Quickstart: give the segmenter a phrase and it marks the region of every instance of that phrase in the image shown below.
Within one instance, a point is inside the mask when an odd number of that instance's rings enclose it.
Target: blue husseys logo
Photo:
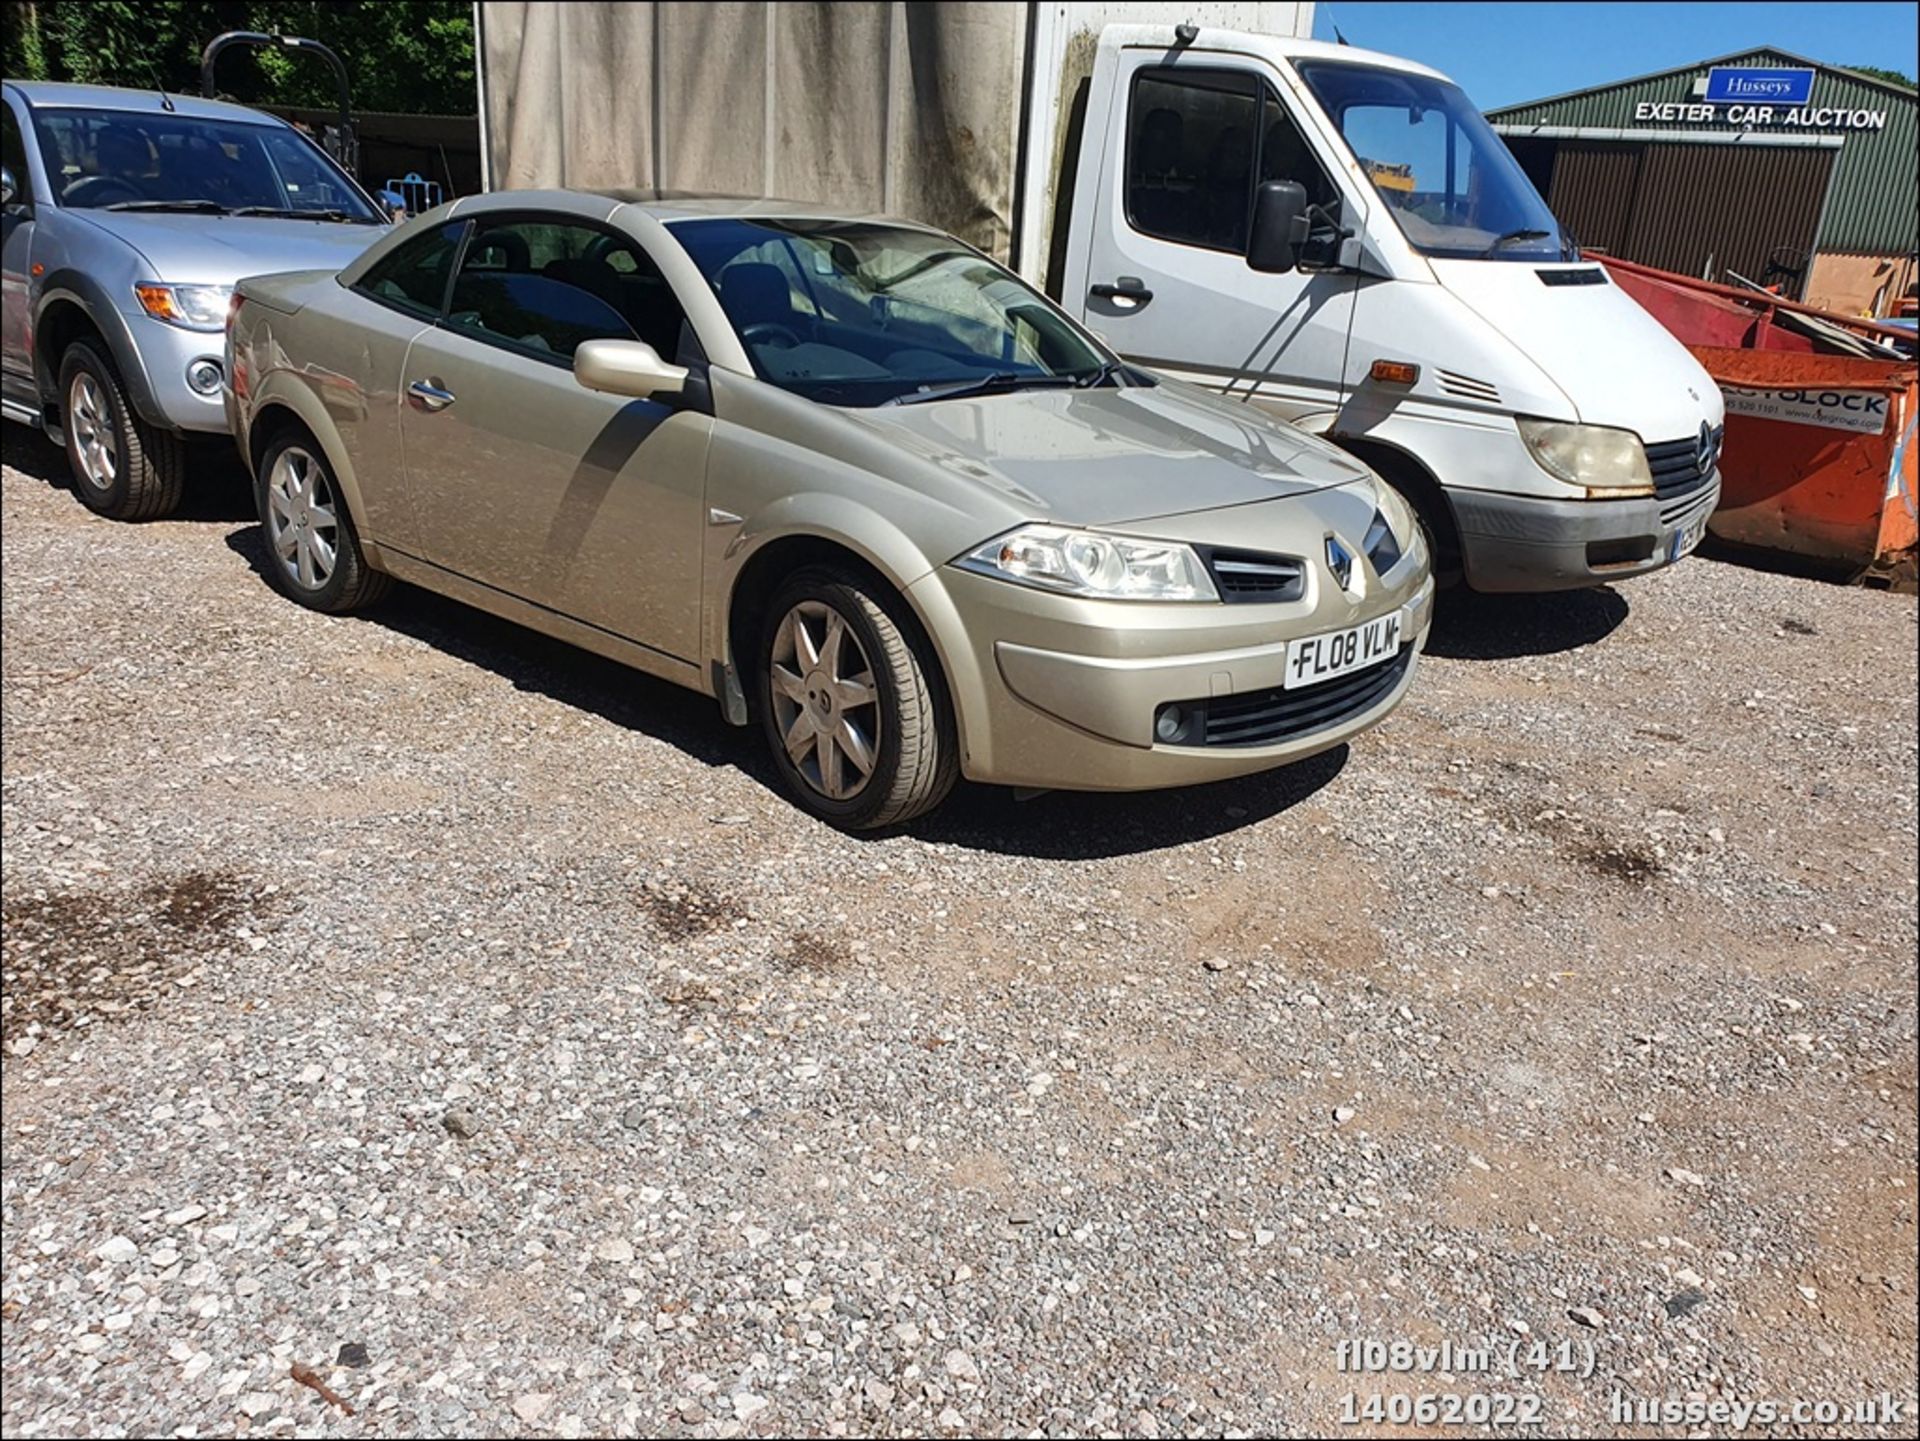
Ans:
[[[1814,71],[1810,69],[1713,67],[1709,72],[1705,99],[1709,104],[1748,103],[1793,106],[1803,106],[1810,103]]]

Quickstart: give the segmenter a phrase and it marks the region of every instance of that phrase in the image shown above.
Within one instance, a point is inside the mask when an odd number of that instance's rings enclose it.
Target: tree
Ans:
[[[1915,79],[1899,71],[1870,66],[1858,65],[1847,67],[1856,73],[1868,76],[1911,90],[1916,88]]]
[[[340,54],[348,71],[354,109],[470,115],[476,109],[471,5],[462,0],[99,0],[0,0],[0,63],[9,77],[118,85],[199,93],[199,57],[207,41],[226,30],[248,30],[300,35],[325,42]],[[328,68],[311,58],[270,51],[230,52],[220,63],[217,84],[222,93],[249,104],[330,106],[335,96]]]

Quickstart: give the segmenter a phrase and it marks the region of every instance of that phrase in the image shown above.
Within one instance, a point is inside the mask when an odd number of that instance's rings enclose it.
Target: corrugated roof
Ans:
[[[1816,248],[1826,253],[1907,254],[1920,243],[1920,132],[1916,128],[1917,93],[1880,80],[1768,46],[1492,111],[1488,118],[1503,126],[1568,125],[1601,128],[1637,128],[1632,113],[1638,102],[1691,102],[1693,80],[1715,65],[1785,66],[1815,70],[1812,106],[1885,112],[1884,129],[1839,131],[1844,138]],[[1710,122],[1688,122],[1675,130],[1742,130],[1720,119]]]

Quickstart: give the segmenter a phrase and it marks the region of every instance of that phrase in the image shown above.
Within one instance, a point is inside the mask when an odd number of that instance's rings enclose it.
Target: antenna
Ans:
[[[1184,48],[1190,46],[1198,39],[1199,27],[1190,20],[1176,25],[1175,30],[1176,44],[1175,48]]]

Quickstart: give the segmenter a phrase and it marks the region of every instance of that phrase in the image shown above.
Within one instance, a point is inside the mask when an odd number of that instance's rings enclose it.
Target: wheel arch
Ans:
[[[59,417],[65,402],[58,389],[59,368],[66,349],[76,339],[93,338],[102,343],[138,416],[147,423],[168,431],[177,429],[158,405],[146,366],[123,316],[112,304],[97,280],[78,270],[62,269],[47,276],[34,314],[33,351],[44,411]]]
[[[366,532],[361,494],[346,446],[336,426],[316,398],[300,386],[270,383],[257,391],[247,410],[242,451],[250,472],[258,479],[260,466],[268,447],[290,428],[302,433],[318,448],[342,496],[362,546],[370,560],[378,561],[378,545]]]
[[[745,661],[754,654],[768,605],[784,579],[799,569],[814,565],[840,569],[882,586],[895,603],[896,622],[906,624],[925,646],[941,701],[959,729],[965,724],[954,698],[951,656],[932,618],[925,614],[911,584],[931,568],[916,547],[889,526],[882,535],[866,525],[857,533],[817,521],[759,535],[735,556],[716,612],[720,621],[715,638],[716,689],[730,723],[750,724],[749,686],[759,683]]]
[[[1425,523],[1438,551],[1433,559],[1434,571],[1451,574],[1459,570],[1461,553],[1459,531],[1451,502],[1442,483],[1417,456],[1397,445],[1373,438],[1328,434],[1324,438],[1367,464],[1400,492]]]

